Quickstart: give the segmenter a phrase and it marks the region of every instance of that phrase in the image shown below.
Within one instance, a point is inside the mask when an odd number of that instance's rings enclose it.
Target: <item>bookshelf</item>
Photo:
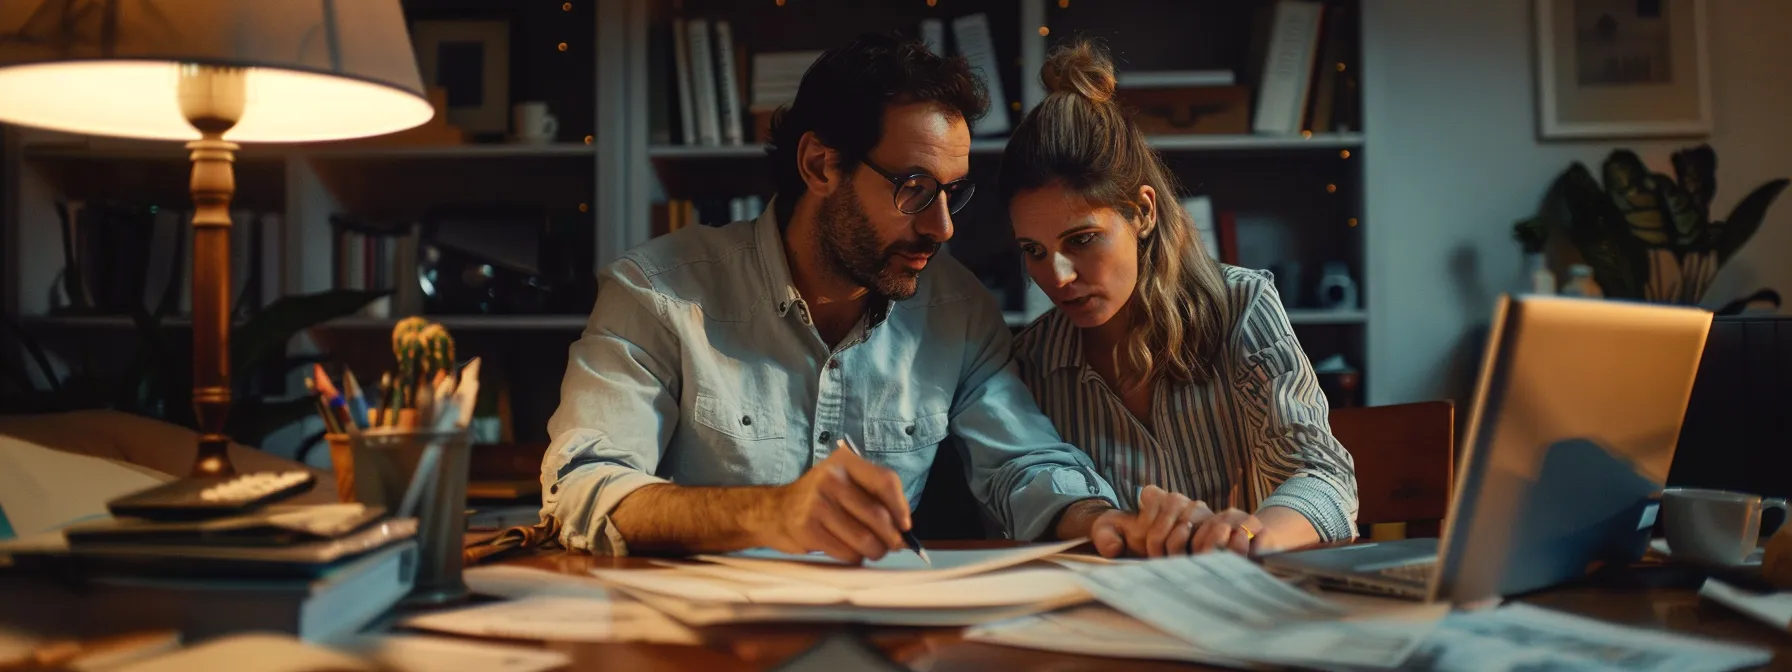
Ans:
[[[782,0],[405,0],[406,12],[419,21],[501,17],[511,21],[511,99],[548,101],[562,125],[556,142],[541,145],[340,143],[287,147],[249,146],[239,154],[237,208],[280,215],[278,292],[311,293],[332,287],[332,215],[344,212],[380,220],[415,222],[431,205],[527,203],[585,232],[592,265],[601,266],[654,236],[656,208],[671,199],[771,195],[763,151],[751,122],[753,54],[825,49],[860,31],[919,31],[923,21],[938,20],[954,44],[953,20],[985,14],[1001,89],[992,95],[993,109],[1013,122],[1045,95],[1036,75],[1050,48],[1069,35],[1100,37],[1115,51],[1121,71],[1227,69],[1249,83],[1263,1],[1191,0],[1168,6],[1148,0]],[[1363,373],[1359,401],[1376,382],[1366,345],[1370,317],[1363,268],[1375,259],[1364,246],[1361,168],[1366,129],[1338,125],[1309,134],[1228,132],[1151,135],[1189,194],[1210,196],[1216,211],[1234,216],[1240,265],[1271,269],[1297,290],[1285,298],[1290,318],[1314,362],[1338,353]],[[9,262],[3,280],[7,310],[30,328],[107,334],[133,328],[127,318],[52,316],[48,297],[63,265],[55,204],[58,200],[114,198],[183,208],[188,201],[186,152],[177,145],[73,138],[8,128],[0,138],[0,215]],[[744,124],[741,145],[682,143],[671,29],[675,18],[700,16],[731,22]],[[1023,326],[1047,308],[1026,280],[993,187],[973,199],[948,250],[996,292],[1010,325]],[[444,315],[433,318],[489,347],[529,349],[531,377],[511,384],[557,389],[567,339],[577,336],[586,314]],[[1359,291],[1356,306],[1326,310],[1309,297],[1327,261],[1346,263]],[[375,347],[393,316],[344,318],[324,325],[332,348]],[[995,134],[973,138],[970,172],[983,185],[993,185],[1006,138]],[[1346,21],[1350,47],[1339,57],[1357,64],[1354,21]],[[1353,14],[1363,0],[1331,0]]]
[[[631,102],[630,113],[648,121],[635,128],[646,135],[645,147],[631,165],[654,178],[647,189],[625,194],[654,207],[669,200],[768,193],[772,185],[762,172],[747,169],[766,155],[751,131],[750,108],[742,117],[748,136],[740,146],[684,139],[677,55],[679,19],[730,23],[736,61],[752,62],[756,54],[823,49],[863,30],[897,30],[927,38],[926,21],[939,21],[955,48],[954,19],[975,14],[986,15],[1000,89],[991,91],[992,111],[1014,123],[1046,94],[1036,75],[1052,47],[1068,37],[1085,36],[1103,40],[1115,57],[1122,77],[1135,72],[1229,71],[1235,86],[1257,87],[1277,3],[1193,0],[1170,7],[1147,0],[967,0],[952,1],[869,0],[849,6],[815,0],[751,3],[716,0],[628,0],[629,12],[646,20],[638,58],[625,64],[628,77],[646,80],[649,96]],[[1369,319],[1364,269],[1370,258],[1364,246],[1361,155],[1366,131],[1360,127],[1354,72],[1326,75],[1317,63],[1358,65],[1358,0],[1329,0],[1318,13],[1326,23],[1312,45],[1313,75],[1303,86],[1309,101],[1330,100],[1329,122],[1314,128],[1316,108],[1295,112],[1302,127],[1279,133],[1252,132],[1252,118],[1240,130],[1152,134],[1149,141],[1164,155],[1188,196],[1208,196],[1214,210],[1233,223],[1234,264],[1274,271],[1291,321],[1314,363],[1338,354],[1363,375],[1356,402],[1366,399],[1373,381],[1366,343]],[[1022,326],[1050,307],[1027,281],[1009,238],[1006,217],[992,191],[978,196],[958,217],[958,232],[947,249],[998,294],[1008,324]],[[998,134],[974,136],[970,172],[981,183],[993,184],[1005,138]],[[1331,308],[1318,294],[1321,279],[1339,263],[1357,290],[1355,303]],[[755,72],[738,77],[743,100],[754,101]],[[1329,77],[1331,95],[1320,97],[1313,87]],[[630,240],[664,231],[649,224]]]

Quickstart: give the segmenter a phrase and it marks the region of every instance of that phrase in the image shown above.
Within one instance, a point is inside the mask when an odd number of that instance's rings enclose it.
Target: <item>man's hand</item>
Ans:
[[[843,445],[792,484],[774,488],[751,518],[750,524],[758,543],[788,553],[822,552],[842,562],[856,564],[866,559],[878,560],[891,551],[906,548],[899,532],[912,526],[910,509],[899,477],[889,469],[863,460]]]

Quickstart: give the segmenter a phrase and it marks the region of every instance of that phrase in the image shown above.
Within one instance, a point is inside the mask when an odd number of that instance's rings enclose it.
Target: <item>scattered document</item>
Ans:
[[[1283,582],[1244,558],[1226,551],[1104,567],[1077,574],[1093,595],[1107,605],[1218,656],[1289,665],[1388,668],[1398,666],[1420,646],[1437,621],[1422,619],[1347,620],[1348,610]]]
[[[1243,660],[1225,657],[1205,650],[1101,604],[1090,604],[967,629],[965,640],[1024,648],[1075,654],[1135,659],[1170,660],[1249,669],[1260,665]]]
[[[995,607],[1050,602],[1058,604],[1092,599],[1070,571],[1048,568],[1018,568],[929,583],[854,589],[777,578],[766,582],[752,572],[730,567],[687,566],[652,570],[593,570],[593,574],[609,584],[692,601],[734,604],[803,605],[848,605],[872,608],[951,609]]]
[[[723,555],[703,555],[697,559],[773,575],[841,588],[854,589],[926,583],[980,574],[1046,558],[1084,543],[1080,539],[1048,544],[1036,544],[1010,548],[974,550],[930,550],[931,567],[910,551],[904,550],[863,565],[848,565],[821,554],[793,555],[765,549],[754,549]]]
[[[619,642],[632,641],[679,644],[700,644],[698,636],[678,622],[642,603],[587,598],[539,596],[458,609],[421,614],[401,621],[407,627],[465,635],[522,639],[597,642]]]
[[[537,648],[429,636],[381,635],[360,637],[333,644],[332,648],[352,654],[364,660],[377,664],[378,669],[388,672],[542,672],[563,668],[571,664],[571,658],[564,653]]]
[[[1496,609],[1452,614],[1442,622],[1428,642],[1400,669],[1487,672],[1530,670],[1624,672],[1722,672],[1761,665],[1773,658],[1770,650],[1726,644],[1666,632],[1620,626],[1521,604],[1511,604]]]
[[[476,594],[512,599],[521,599],[540,596],[561,597],[580,597],[596,599],[610,599],[612,594],[601,583],[589,577],[530,568],[502,565],[491,565],[464,569],[463,579],[470,591]]]
[[[1700,595],[1779,629],[1792,631],[1792,592],[1783,591],[1763,594],[1741,590],[1716,579],[1707,579],[1700,589]]]

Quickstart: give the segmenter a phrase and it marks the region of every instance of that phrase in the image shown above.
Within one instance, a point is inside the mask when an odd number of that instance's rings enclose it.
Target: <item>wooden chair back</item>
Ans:
[[[1358,486],[1359,505],[1358,526],[1365,537],[1380,539],[1407,536],[1437,536],[1449,504],[1453,486],[1455,449],[1454,408],[1450,401],[1433,401],[1369,407],[1331,409],[1329,419],[1333,435],[1353,456]]]

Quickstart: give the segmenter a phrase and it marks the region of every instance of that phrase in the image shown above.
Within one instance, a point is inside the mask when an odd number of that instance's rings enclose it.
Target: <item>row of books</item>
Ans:
[[[687,199],[671,199],[653,206],[653,229],[656,234],[670,233],[691,226],[720,226],[737,221],[757,219],[766,207],[765,198],[755,195],[743,196],[716,196]]]
[[[167,316],[190,315],[192,302],[191,270],[192,210],[118,203],[70,201],[58,204],[65,265],[56,294],[56,312],[125,315],[141,310],[151,314],[161,311]],[[260,213],[245,209],[231,212],[230,303],[238,319],[258,312],[283,295],[283,217],[277,213]]]
[[[392,295],[372,303],[362,310],[362,316],[380,318],[391,317],[394,313],[393,301],[402,303],[397,314],[416,314],[416,291],[410,291],[416,284],[418,257],[418,232],[413,228],[404,233],[371,231],[348,226],[339,221],[332,228],[331,287],[340,290],[389,290]]]
[[[1254,111],[1251,130],[1258,133],[1291,134],[1307,130],[1317,132],[1350,131],[1357,127],[1358,70],[1345,61],[1355,44],[1353,23],[1347,3],[1325,3],[1314,0],[1279,0],[1273,7],[1266,34],[1258,42],[1260,70],[1257,79]]]
[[[731,23],[727,19],[700,17],[676,17],[670,24],[670,39],[659,39],[649,79],[653,100],[653,120],[667,120],[653,129],[653,143],[699,146],[735,146],[765,142],[771,113],[795,100],[803,76],[822,51],[766,51],[751,53],[737,40]],[[976,13],[951,20],[951,39],[948,43],[943,19],[923,20],[919,32],[930,48],[941,54],[958,53],[966,57],[998,102],[1005,99],[987,14]],[[1011,130],[1007,107],[998,103],[972,128],[976,135],[1002,135]],[[742,82],[750,82],[750,89],[743,92]]]

